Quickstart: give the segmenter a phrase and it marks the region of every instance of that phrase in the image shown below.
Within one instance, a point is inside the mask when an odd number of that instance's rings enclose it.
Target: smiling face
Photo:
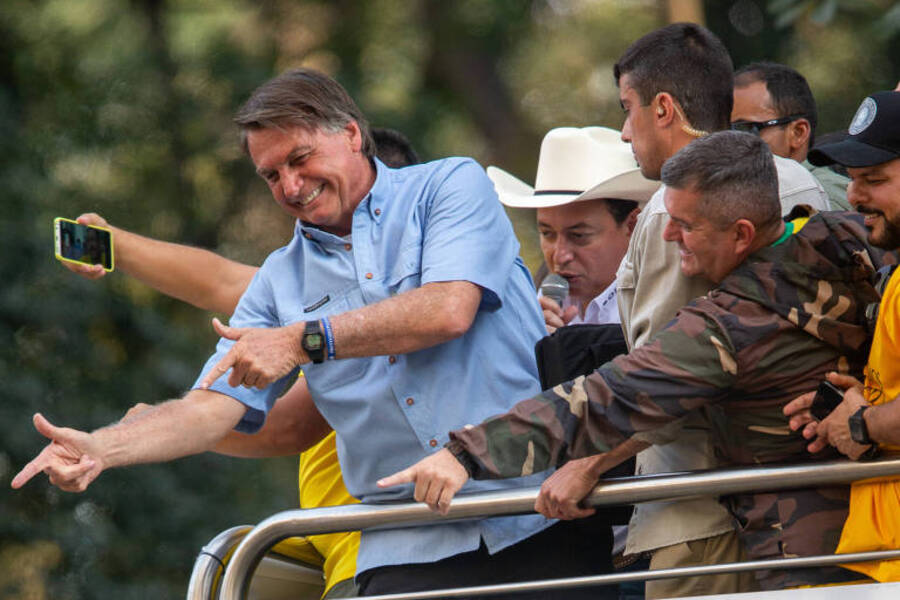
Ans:
[[[703,215],[699,207],[701,194],[691,189],[678,189],[667,187],[664,193],[664,202],[670,218],[663,232],[663,238],[678,245],[681,260],[680,265],[683,275],[691,277],[703,277],[712,282],[717,283],[723,280],[743,259],[738,245],[739,241],[733,224],[724,229],[719,228]]]
[[[631,144],[632,150],[644,177],[653,180],[659,180],[662,166],[668,156],[664,153],[662,141],[655,125],[655,110],[652,102],[646,106],[642,104],[638,91],[633,88],[630,75],[626,74],[620,77],[619,84],[620,103],[625,114],[625,121],[622,128],[622,140]]]
[[[857,211],[865,215],[865,225],[870,231],[869,242],[879,247],[892,250],[900,247],[900,158],[879,165],[847,169],[851,179],[847,193],[848,200]]]
[[[311,130],[297,126],[279,128],[251,129],[247,135],[248,150],[258,173],[267,183],[276,202],[290,215],[336,235],[347,235],[351,230],[353,212],[374,183],[374,170],[365,155],[360,152],[361,138],[359,128],[352,120],[343,130],[333,133],[321,129]]]
[[[609,210],[606,201],[598,199],[575,202],[561,206],[538,208],[537,213],[537,223],[543,255],[550,270],[566,278],[569,283],[569,293],[582,309],[607,288],[615,278],[616,270],[627,249],[637,210],[620,224],[616,222]]]

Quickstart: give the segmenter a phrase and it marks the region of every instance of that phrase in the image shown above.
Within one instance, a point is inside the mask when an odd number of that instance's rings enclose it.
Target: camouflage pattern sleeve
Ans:
[[[690,411],[720,399],[732,385],[737,374],[736,350],[716,317],[691,305],[682,310],[674,320],[647,344],[605,365],[590,375],[562,384],[515,405],[510,412],[451,433],[449,447],[476,479],[520,477],[556,466],[570,459],[606,452],[622,443],[637,432],[653,430],[678,419]]]

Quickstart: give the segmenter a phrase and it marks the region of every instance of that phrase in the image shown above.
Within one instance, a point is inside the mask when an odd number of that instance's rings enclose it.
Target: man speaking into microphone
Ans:
[[[629,145],[621,141],[619,131],[601,127],[553,129],[545,135],[541,147],[534,189],[496,166],[487,168],[488,175],[493,181],[501,202],[508,206],[535,208],[542,252],[550,274],[541,282],[539,299],[549,334],[566,325],[618,325],[620,321],[616,299],[616,271],[625,253],[640,210],[658,188],[660,183],[643,178]],[[586,536],[595,541],[592,551],[613,556],[614,564],[625,566],[618,558],[624,551],[628,514],[594,515],[594,509],[564,507],[567,513],[561,514],[546,499],[567,494],[569,486],[587,477],[596,480],[592,472],[595,456],[566,463],[545,481],[534,509],[551,518],[575,519],[573,526],[583,528]],[[596,347],[588,348],[601,341],[605,349],[618,353],[626,348],[621,330],[588,331],[565,330],[541,341],[536,349],[542,389],[593,370]],[[633,461],[623,466],[623,475],[633,473]]]
[[[628,144],[622,142],[618,131],[602,127],[564,128],[549,130],[542,142],[534,189],[496,166],[487,168],[488,175],[493,180],[501,202],[507,206],[537,209],[537,223],[543,255],[551,274],[542,282],[540,300],[548,333],[568,324],[603,324],[620,322],[616,300],[615,273],[624,255],[641,206],[648,201],[660,184],[642,177]]]

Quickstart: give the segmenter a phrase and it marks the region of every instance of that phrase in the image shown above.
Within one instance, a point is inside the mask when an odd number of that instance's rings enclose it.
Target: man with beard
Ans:
[[[810,452],[818,452],[830,444],[851,458],[857,459],[872,454],[880,447],[895,452],[900,444],[900,402],[894,402],[900,395],[900,365],[896,359],[900,354],[900,278],[895,271],[887,281],[879,308],[874,337],[866,368],[864,385],[850,377],[829,372],[829,382],[846,389],[843,401],[821,422],[814,421],[808,409],[812,401],[812,394],[803,395],[784,409],[791,418],[791,427],[796,430],[802,428],[805,437],[814,439],[809,445]],[[848,189],[848,199],[858,212],[864,214],[870,243],[889,250],[900,250],[900,91],[885,91],[872,94],[863,101],[848,129],[850,136],[844,141],[822,146],[809,154],[810,162],[821,165],[837,163],[846,167],[851,179]],[[900,481],[853,484],[851,493],[850,511],[837,552],[851,552],[894,548],[896,536],[900,531],[895,515],[900,514]],[[898,561],[847,566],[881,581],[900,581]]]

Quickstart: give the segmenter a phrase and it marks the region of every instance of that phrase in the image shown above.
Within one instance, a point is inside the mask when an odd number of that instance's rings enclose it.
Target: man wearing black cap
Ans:
[[[807,393],[785,407],[794,430],[804,427],[803,434],[807,439],[815,438],[809,445],[810,452],[817,452],[830,444],[853,459],[871,455],[878,447],[896,451],[900,445],[900,402],[892,402],[900,397],[900,285],[900,276],[896,271],[888,280],[882,296],[874,336],[866,370],[865,385],[848,376],[830,373],[827,379],[846,390],[841,404],[822,422],[813,421],[808,409],[813,399]],[[818,165],[837,163],[846,167],[851,179],[847,198],[857,211],[864,214],[871,244],[890,250],[900,249],[900,90],[873,93],[862,102],[849,127],[849,137],[840,142],[824,145],[810,152],[809,161]],[[888,516],[900,512],[899,492],[900,481],[854,484],[851,493],[850,512],[836,553],[886,549],[900,531],[892,531],[895,521]],[[900,580],[900,568],[894,560],[881,563],[866,563],[847,566],[881,581]]]

